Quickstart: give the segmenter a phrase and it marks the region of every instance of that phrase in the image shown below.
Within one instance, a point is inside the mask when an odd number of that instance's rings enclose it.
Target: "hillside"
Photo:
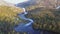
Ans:
[[[33,3],[30,2],[32,5],[25,7],[28,12],[28,10],[35,9],[35,8],[40,8],[40,7],[48,8],[48,9],[56,9],[57,7],[60,6],[60,0],[33,0],[33,1],[31,0]],[[34,5],[33,3],[35,3]],[[34,1],[34,2],[33,2]]]
[[[0,5],[0,34],[12,34],[16,33],[17,34],[17,32],[15,32],[13,28],[14,28],[14,26],[18,25],[21,21],[22,23],[22,21],[18,15],[19,14],[23,12],[22,8],[15,7],[3,5]]]
[[[29,11],[28,12],[27,16],[28,15],[27,17],[29,17],[34,20],[34,23],[32,27],[36,30],[41,30],[41,29],[49,31],[58,32],[60,32],[60,10],[52,9],[40,8],[37,8],[33,9]]]

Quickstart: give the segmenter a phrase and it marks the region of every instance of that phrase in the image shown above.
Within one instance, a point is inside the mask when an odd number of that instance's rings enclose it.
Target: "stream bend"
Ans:
[[[29,21],[29,22],[25,24],[26,23],[22,23],[18,24],[18,25],[15,29],[18,33],[18,31],[23,32],[30,32],[28,31],[33,29],[32,28],[31,26],[33,22],[33,20],[25,17],[26,14],[28,14],[28,12],[26,12],[25,8],[23,8],[24,12],[20,14],[19,15],[19,16],[21,19]]]

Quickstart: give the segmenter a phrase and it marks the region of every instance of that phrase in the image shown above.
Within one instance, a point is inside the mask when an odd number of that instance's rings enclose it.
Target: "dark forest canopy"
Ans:
[[[55,9],[51,9],[41,8],[36,8],[34,9],[33,9],[29,11],[28,12],[28,16],[26,17],[29,17],[33,19],[34,21],[33,28],[36,29],[43,29],[48,31],[59,32],[60,32],[60,10]]]

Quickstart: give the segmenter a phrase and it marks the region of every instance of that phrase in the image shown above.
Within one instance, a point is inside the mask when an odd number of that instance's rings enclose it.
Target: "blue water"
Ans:
[[[28,23],[22,23],[18,24],[18,26],[14,28],[16,32],[27,32],[29,34],[41,34],[42,31],[44,31],[44,34],[52,34],[52,32],[48,32],[43,30],[34,30],[32,27],[32,25],[34,22],[32,19],[28,18],[27,19],[25,15],[29,13],[25,11],[25,8],[23,8],[24,12],[18,15],[21,19],[29,21]]]
[[[17,25],[19,26],[15,27],[15,31],[20,32],[27,32],[29,34],[40,34],[40,31],[35,31],[32,27],[32,23],[33,23],[35,22],[31,19],[25,17],[26,14],[28,14],[25,10],[25,8],[23,8],[24,12],[20,14],[19,15],[21,19],[29,21],[29,22],[25,24],[26,23],[21,23]]]

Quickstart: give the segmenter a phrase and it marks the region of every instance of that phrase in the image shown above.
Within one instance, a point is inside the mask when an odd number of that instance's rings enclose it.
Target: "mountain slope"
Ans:
[[[27,16],[28,15],[27,17],[29,17],[33,19],[34,21],[33,28],[36,30],[41,30],[41,29],[54,32],[58,32],[59,34],[60,30],[60,18],[59,20],[60,16],[60,10],[52,9],[41,8],[37,8],[29,11],[28,12]]]
[[[60,0],[34,0],[35,4],[33,5],[31,5],[27,7],[26,8],[27,11],[30,10],[37,8],[44,7],[45,8],[52,9],[56,9],[59,5],[60,7]]]
[[[35,2],[30,0],[29,1],[16,4],[17,7],[29,7],[27,6],[35,5]]]
[[[15,26],[19,24],[21,21],[22,23],[22,21],[18,15],[19,14],[23,12],[23,10],[24,9],[13,6],[8,6],[6,3],[5,6],[3,2],[3,5],[0,5],[0,34],[17,34],[19,33],[15,32],[14,27]]]

